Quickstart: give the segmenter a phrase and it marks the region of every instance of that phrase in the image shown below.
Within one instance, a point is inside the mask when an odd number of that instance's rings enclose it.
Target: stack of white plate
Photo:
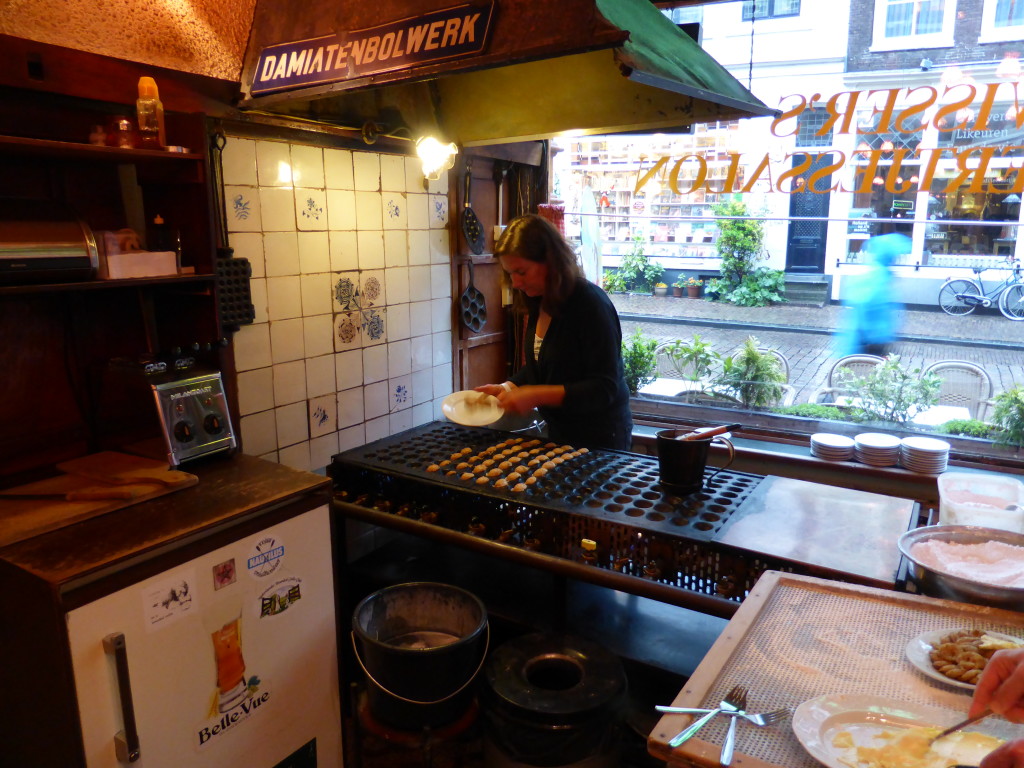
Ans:
[[[854,459],[855,441],[847,436],[829,433],[816,433],[811,436],[810,441],[811,454],[816,457],[831,461],[844,461]]]
[[[863,433],[855,436],[855,455],[858,461],[873,466],[894,466],[899,462],[901,445],[900,438],[884,433]]]
[[[913,471],[926,474],[938,474],[943,472],[947,467],[950,445],[947,441],[927,437],[913,436],[904,438],[901,442],[900,455],[900,462],[902,466]]]

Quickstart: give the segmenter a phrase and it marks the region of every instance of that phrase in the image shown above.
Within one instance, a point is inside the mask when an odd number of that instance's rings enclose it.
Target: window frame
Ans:
[[[778,0],[766,0],[768,7],[768,11],[766,15],[762,16],[755,16],[754,11],[756,7],[756,0],[744,0],[741,6],[741,21],[745,22],[758,21],[780,18],[791,18],[800,16],[801,12],[801,7],[800,0],[796,0],[796,8],[795,12],[775,13],[775,5]],[[750,10],[749,16],[747,10],[748,6]]]
[[[1024,39],[1024,20],[1021,24],[1003,27],[996,27],[996,11],[998,0],[984,0],[982,15],[982,21],[978,43],[1017,41]]]
[[[886,13],[892,0],[875,0],[872,33],[872,43],[870,48],[871,52],[953,47],[954,43],[954,23],[956,16],[956,0],[944,0],[942,28],[940,32],[934,33],[893,37],[885,37]]]

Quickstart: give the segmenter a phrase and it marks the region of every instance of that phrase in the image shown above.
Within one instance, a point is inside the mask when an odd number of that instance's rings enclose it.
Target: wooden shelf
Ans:
[[[202,160],[204,156],[196,152],[182,153],[143,149],[127,149],[115,147],[8,136],[0,135],[0,151],[15,150],[20,154],[36,154],[56,157],[86,159],[92,158],[103,161],[120,160],[126,162],[149,161],[191,161]]]
[[[179,284],[196,282],[211,283],[215,280],[215,276],[211,274],[201,275],[182,275],[163,277],[117,279],[113,280],[98,280],[78,282],[10,285],[0,285],[0,295],[43,293],[48,292],[73,292],[103,290],[130,287],[146,287],[170,284]]]

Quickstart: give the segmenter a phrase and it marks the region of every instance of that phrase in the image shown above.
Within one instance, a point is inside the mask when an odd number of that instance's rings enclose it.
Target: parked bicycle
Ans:
[[[1016,321],[1024,320],[1024,276],[1020,262],[1011,258],[1007,261],[1012,273],[1001,282],[990,289],[986,289],[981,273],[991,268],[985,267],[974,267],[975,278],[949,278],[939,290],[938,303],[942,310],[948,314],[958,316],[970,314],[978,307],[989,307],[995,304],[1006,318]]]

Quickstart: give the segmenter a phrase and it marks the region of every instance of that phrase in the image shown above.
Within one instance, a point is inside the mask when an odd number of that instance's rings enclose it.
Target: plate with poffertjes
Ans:
[[[908,661],[929,678],[963,689],[973,691],[988,661],[998,649],[1024,647],[1024,639],[999,632],[976,629],[931,630],[915,637],[907,645],[905,651]]]

